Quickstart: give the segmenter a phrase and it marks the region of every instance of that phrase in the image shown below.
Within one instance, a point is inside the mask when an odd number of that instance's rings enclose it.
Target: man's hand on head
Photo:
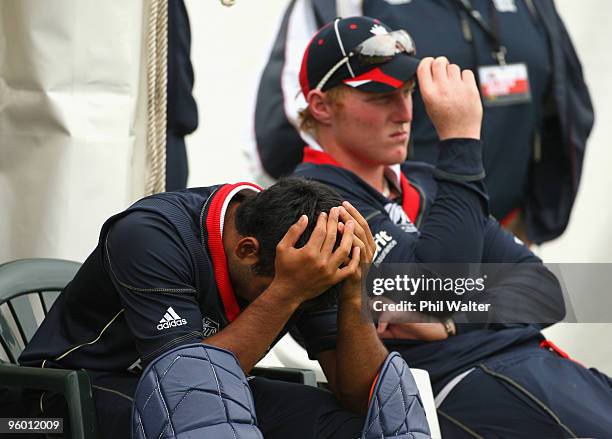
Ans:
[[[344,201],[339,209],[340,215],[340,220],[345,223],[351,220],[355,221],[354,235],[355,245],[361,248],[361,263],[371,263],[376,249],[376,245],[367,221],[355,207],[348,201]]]
[[[282,294],[284,299],[299,304],[316,297],[334,285],[354,275],[359,268],[360,258],[360,248],[354,245],[355,237],[354,231],[356,226],[355,220],[349,220],[344,225],[342,236],[339,246],[334,250],[338,229],[340,209],[336,207],[331,209],[329,214],[322,212],[317,219],[316,225],[307,243],[301,248],[294,247],[308,225],[308,218],[304,215],[293,225],[289,229],[276,248],[275,271],[275,276],[270,289]]]
[[[376,245],[370,229],[366,219],[360,214],[358,210],[347,201],[344,201],[342,206],[339,208],[340,218],[339,230],[343,232],[343,224],[353,220],[355,224],[353,234],[353,246],[360,249],[360,265],[353,275],[350,276],[345,283],[345,287],[342,291],[350,291],[349,295],[354,296],[360,294],[360,289],[354,286],[360,287],[363,274],[362,270],[363,268],[362,264],[368,264],[372,262],[374,254],[376,250]]]
[[[483,110],[478,88],[472,70],[461,70],[457,64],[450,64],[446,57],[432,58],[428,57],[423,59],[419,65],[417,72],[419,87],[427,112],[441,140],[446,140],[452,138],[465,138],[480,139]]]

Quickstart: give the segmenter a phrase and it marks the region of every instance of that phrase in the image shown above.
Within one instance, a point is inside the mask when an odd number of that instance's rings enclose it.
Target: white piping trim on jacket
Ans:
[[[123,307],[104,327],[95,339],[89,342],[83,343],[72,348],[67,351],[53,360],[54,361],[58,361],[64,358],[71,353],[80,348],[87,345],[91,345],[98,341],[102,336],[103,334],[108,328],[124,310]],[[41,365],[41,368],[45,368],[46,358]]]

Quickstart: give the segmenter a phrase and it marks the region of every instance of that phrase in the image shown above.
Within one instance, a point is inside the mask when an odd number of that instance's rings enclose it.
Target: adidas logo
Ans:
[[[181,318],[173,309],[172,307],[168,307],[167,311],[157,326],[157,330],[168,329],[174,327],[181,326],[187,324],[186,319]]]

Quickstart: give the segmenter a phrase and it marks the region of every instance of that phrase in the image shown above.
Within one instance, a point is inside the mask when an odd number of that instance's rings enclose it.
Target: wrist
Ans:
[[[339,296],[339,300],[344,303],[353,303],[361,305],[361,282],[356,282],[346,279],[342,285]]]
[[[465,138],[453,138],[438,142],[438,155],[436,163],[436,172],[438,177],[458,181],[475,181],[484,178],[485,174],[482,158],[483,148],[483,142],[478,140]]]
[[[453,139],[462,139],[481,140],[481,136],[480,129],[476,130],[466,130],[456,131],[456,130],[445,132],[439,132],[438,135],[440,141],[443,141]]]
[[[441,322],[443,325],[447,335],[447,338],[451,337],[456,335],[456,328],[455,323],[452,318],[445,318],[447,319],[442,319]]]
[[[290,310],[292,312],[296,310],[302,304],[303,300],[301,296],[296,292],[293,291],[283,284],[282,283],[273,281],[260,297],[267,301],[270,301],[275,307],[279,307]]]

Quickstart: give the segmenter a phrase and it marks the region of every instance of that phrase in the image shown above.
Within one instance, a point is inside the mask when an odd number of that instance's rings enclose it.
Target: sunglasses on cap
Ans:
[[[410,35],[404,30],[397,30],[384,34],[374,35],[361,43],[352,50],[330,69],[323,77],[316,86],[315,90],[321,90],[328,81],[339,68],[346,64],[350,72],[352,77],[355,77],[351,67],[350,60],[354,60],[363,66],[383,64],[393,59],[397,54],[404,53],[410,56],[416,56],[416,47],[414,42]]]

